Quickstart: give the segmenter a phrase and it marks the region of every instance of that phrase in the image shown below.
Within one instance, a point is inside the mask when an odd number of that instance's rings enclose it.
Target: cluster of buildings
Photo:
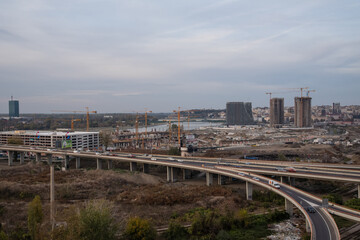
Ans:
[[[226,125],[250,125],[254,124],[254,120],[252,106],[251,102],[228,102],[226,105]],[[311,97],[296,97],[294,100],[294,109],[292,109],[294,112],[294,123],[295,127],[312,127],[312,116]],[[279,127],[285,123],[285,117],[284,98],[270,98],[270,112],[269,121],[271,127]]]

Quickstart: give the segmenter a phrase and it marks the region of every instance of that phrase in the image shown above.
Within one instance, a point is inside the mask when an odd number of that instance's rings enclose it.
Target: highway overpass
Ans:
[[[360,212],[355,210],[332,204],[326,208],[322,207],[322,199],[300,190],[292,186],[280,182],[280,190],[267,183],[270,179],[259,174],[272,175],[274,171],[261,165],[259,169],[252,169],[253,165],[240,164],[246,166],[237,166],[237,164],[231,164],[223,163],[223,160],[211,161],[207,159],[202,160],[198,158],[197,159],[176,157],[176,159],[171,159],[172,156],[154,156],[156,159],[143,155],[136,155],[130,157],[124,153],[118,153],[114,156],[108,155],[99,155],[99,153],[89,152],[77,152],[41,149],[31,149],[27,147],[1,145],[0,150],[8,151],[8,161],[9,165],[13,164],[14,156],[20,154],[20,162],[24,162],[25,152],[31,152],[36,154],[36,161],[41,161],[41,154],[45,155],[47,160],[51,165],[53,156],[63,156],[64,167],[67,168],[71,157],[76,158],[76,167],[80,169],[80,164],[81,158],[88,158],[96,160],[98,169],[103,168],[105,162],[108,168],[112,168],[112,161],[128,162],[130,166],[130,171],[135,171],[137,165],[142,165],[145,172],[149,172],[149,165],[165,166],[167,169],[167,180],[170,182],[174,181],[174,169],[182,169],[184,178],[186,178],[186,172],[190,170],[204,172],[206,173],[206,181],[207,185],[212,185],[215,175],[221,185],[222,176],[225,176],[245,181],[246,183],[246,193],[247,199],[252,200],[252,187],[254,184],[274,192],[284,197],[286,210],[292,215],[293,206],[297,207],[304,215],[306,219],[307,230],[311,231],[312,239],[340,239],[339,231],[334,220],[329,213],[360,222]],[[359,182],[357,176],[350,175],[345,177],[357,183]],[[308,213],[305,208],[312,206],[316,209],[316,213]],[[297,172],[298,177],[306,178],[310,173]],[[318,175],[323,180],[323,173],[312,172],[311,175]],[[294,176],[293,173],[282,173],[288,176]]]

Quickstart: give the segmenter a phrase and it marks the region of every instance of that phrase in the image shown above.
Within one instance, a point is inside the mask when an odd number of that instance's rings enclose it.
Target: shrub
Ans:
[[[351,200],[347,200],[345,203],[345,206],[347,206],[354,209],[360,210],[360,199],[349,199]]]
[[[174,221],[171,221],[168,229],[163,235],[163,237],[167,240],[176,240],[189,239],[189,232],[182,226],[178,223]]]
[[[343,204],[343,200],[341,195],[332,193],[331,194],[325,195],[324,194],[323,199],[326,198],[328,199],[328,201],[338,204]]]
[[[133,217],[135,218],[130,218],[126,227],[125,231],[123,235],[124,239],[129,240],[151,240],[156,239],[157,234],[155,229],[148,220],[140,218],[141,217]]]
[[[40,196],[37,195],[30,203],[28,207],[28,227],[29,233],[32,239],[35,240],[39,238],[39,234],[40,226],[42,222],[43,218],[42,206]]]

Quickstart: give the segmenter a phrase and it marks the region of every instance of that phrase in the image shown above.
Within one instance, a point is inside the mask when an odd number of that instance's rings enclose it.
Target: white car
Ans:
[[[260,181],[260,179],[256,177],[254,177],[251,179],[258,181]]]
[[[80,151],[79,150],[75,150],[72,152],[76,153],[80,153]]]
[[[155,161],[158,160],[154,157],[152,157],[151,160]]]
[[[168,160],[173,160],[171,161],[176,160],[172,157],[169,157]]]
[[[101,153],[97,152],[96,151],[95,155],[101,155]]]
[[[179,162],[183,162],[183,160],[181,159],[176,160]]]

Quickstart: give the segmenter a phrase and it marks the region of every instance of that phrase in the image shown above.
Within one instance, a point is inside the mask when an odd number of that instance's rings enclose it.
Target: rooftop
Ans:
[[[14,131],[6,131],[0,132],[0,135],[8,134],[15,135],[28,135],[47,136],[65,136],[65,135],[69,136],[76,135],[93,134],[97,134],[100,132],[80,132],[76,131],[74,132],[56,131],[43,131],[25,130],[16,130]]]

